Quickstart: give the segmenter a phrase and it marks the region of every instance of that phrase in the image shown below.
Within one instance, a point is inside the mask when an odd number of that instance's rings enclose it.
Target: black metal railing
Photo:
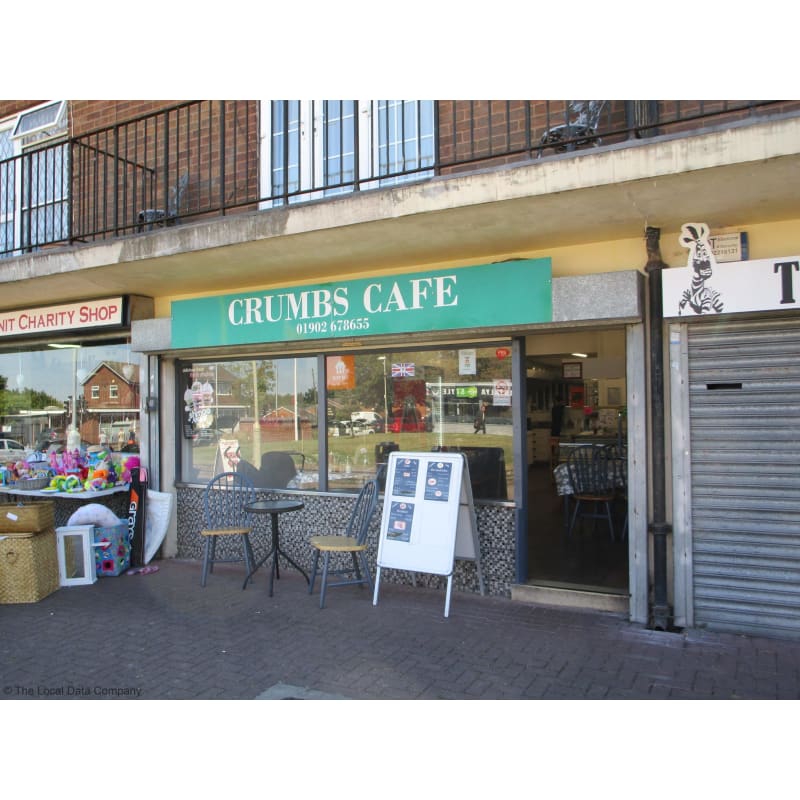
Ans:
[[[271,101],[191,101],[32,150],[0,162],[0,256],[22,255],[48,246],[83,243],[136,234],[176,223],[333,197],[347,193],[475,170],[489,165],[558,156],[665,134],[693,135],[718,124],[800,111],[799,101],[495,101]]]

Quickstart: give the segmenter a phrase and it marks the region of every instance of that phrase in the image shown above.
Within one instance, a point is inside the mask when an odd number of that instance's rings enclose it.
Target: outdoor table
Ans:
[[[253,568],[246,578],[242,589],[246,588],[248,582],[259,568],[272,557],[272,563],[270,571],[269,596],[273,596],[273,582],[275,577],[280,578],[278,562],[278,556],[281,555],[305,577],[307,583],[311,582],[307,574],[285,551],[280,548],[278,519],[281,514],[302,509],[304,505],[303,501],[287,500],[261,500],[246,505],[245,509],[248,513],[259,514],[269,514],[271,518],[272,543],[269,551]]]

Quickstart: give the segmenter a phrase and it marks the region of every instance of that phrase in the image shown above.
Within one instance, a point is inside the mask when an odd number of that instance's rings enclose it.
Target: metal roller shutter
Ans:
[[[694,624],[755,635],[800,638],[800,320],[783,319],[779,321],[744,321],[688,325],[691,456]]]

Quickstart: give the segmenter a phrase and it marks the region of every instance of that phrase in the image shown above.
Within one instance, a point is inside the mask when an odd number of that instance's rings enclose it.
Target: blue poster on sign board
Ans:
[[[389,514],[389,522],[387,532],[387,536],[394,541],[409,542],[412,528],[414,509],[414,504],[400,501],[402,502],[392,502]]]
[[[416,486],[419,467],[419,463],[418,459],[410,458],[402,458],[398,462],[396,467],[392,489],[392,495],[414,497],[416,493]]]
[[[449,496],[449,490],[452,472],[452,464],[449,462],[436,461],[428,463],[425,484],[425,500],[443,501],[447,503]]]

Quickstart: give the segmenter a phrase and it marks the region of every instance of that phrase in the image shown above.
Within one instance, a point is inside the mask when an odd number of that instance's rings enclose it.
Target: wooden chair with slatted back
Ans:
[[[614,479],[614,469],[608,448],[590,445],[572,448],[568,458],[567,466],[574,504],[567,535],[571,535],[578,517],[596,520],[601,519],[607,521],[611,540],[616,540],[611,510],[611,505],[615,498]]]
[[[201,581],[201,586],[205,587],[209,573],[213,571],[214,563],[234,563],[244,561],[248,576],[253,569],[255,561],[249,536],[253,528],[250,516],[245,510],[246,505],[256,500],[255,488],[250,480],[241,473],[233,472],[225,472],[217,475],[208,482],[204,494],[204,527],[199,533],[205,539]],[[216,558],[217,540],[222,537],[240,537],[242,549],[241,556]]]
[[[318,535],[311,537],[310,544],[315,550],[311,578],[309,584],[309,594],[313,593],[317,573],[320,554],[323,553],[323,563],[320,594],[320,608],[324,608],[326,592],[329,587],[364,584],[372,588],[372,578],[366,558],[369,528],[377,505],[378,491],[378,481],[374,478],[367,481],[358,494],[346,527],[342,534]],[[350,554],[352,561],[351,565],[342,559],[338,568],[330,569],[330,555],[340,556]],[[330,584],[328,578],[332,575],[344,576],[339,580]]]

